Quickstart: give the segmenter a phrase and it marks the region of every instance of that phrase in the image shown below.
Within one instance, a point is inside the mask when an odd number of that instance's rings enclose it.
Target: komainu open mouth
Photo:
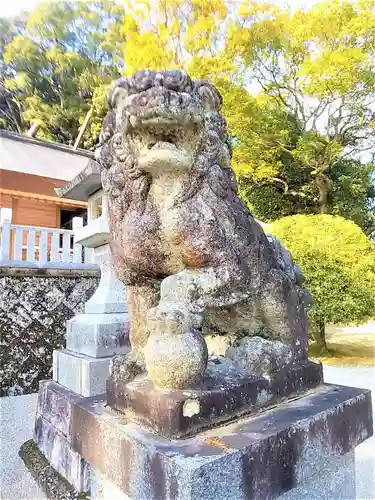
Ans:
[[[179,150],[184,150],[187,142],[187,136],[198,132],[197,127],[184,127],[172,119],[167,123],[165,119],[161,118],[157,123],[155,118],[150,122],[150,120],[139,120],[136,125],[130,129],[129,134],[139,150],[143,152],[161,150],[161,149],[174,151]]]
[[[152,172],[160,171],[160,169],[175,168],[189,169],[192,162],[192,155],[188,152],[189,142],[189,135],[191,141],[192,129],[189,127],[183,127],[178,123],[171,121],[167,124],[162,118],[157,125],[153,119],[151,125],[148,120],[143,120],[138,126],[131,129],[129,135],[139,152],[139,158],[138,165],[141,170]]]

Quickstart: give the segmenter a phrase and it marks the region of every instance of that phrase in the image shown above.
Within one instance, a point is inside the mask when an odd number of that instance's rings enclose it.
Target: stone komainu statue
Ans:
[[[109,213],[113,260],[119,277],[127,286],[131,329],[130,334],[132,353],[115,362],[123,377],[131,378],[146,368],[149,376],[159,386],[169,388],[186,388],[199,382],[207,366],[207,348],[203,337],[207,332],[269,339],[287,346],[294,360],[306,359],[307,353],[307,331],[304,301],[308,294],[302,287],[303,275],[293,263],[289,253],[277,241],[267,236],[238,196],[236,178],[230,166],[231,151],[225,121],[220,112],[222,99],[215,87],[206,81],[192,80],[184,71],[178,70],[156,72],[147,70],[116,82],[109,96],[109,111],[104,121],[97,157],[102,167],[102,184],[109,197]]]

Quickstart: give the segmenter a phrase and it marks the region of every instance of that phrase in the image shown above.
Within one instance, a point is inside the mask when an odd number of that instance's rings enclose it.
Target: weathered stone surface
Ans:
[[[24,394],[37,392],[39,381],[50,377],[52,373],[52,350],[62,347],[65,341],[65,323],[76,313],[82,312],[85,302],[94,292],[99,280],[99,271],[36,269],[0,268],[0,277],[1,302],[0,311],[0,328],[2,345],[0,351],[0,396]]]
[[[100,170],[98,164],[92,159],[85,168],[68,183],[61,188],[57,188],[56,192],[59,196],[71,199],[83,201],[87,201],[89,197],[101,188]]]
[[[41,452],[33,440],[29,440],[22,445],[20,449],[19,454],[29,472],[45,495],[43,498],[47,498],[50,500],[88,500],[89,497],[83,493],[78,491],[60,474],[54,469],[46,458]],[[93,500],[91,495],[89,499]]]
[[[70,390],[82,396],[86,397],[105,393],[105,388],[106,380],[109,374],[109,367],[113,356],[105,358],[94,358],[81,354],[77,354],[61,348],[61,350],[55,350],[53,354],[53,380]]]
[[[61,434],[51,423],[44,419],[41,415],[37,415],[35,425],[35,430],[34,439],[39,449],[48,460],[54,469],[60,474],[80,492],[87,492],[89,489],[89,484],[90,468],[86,461],[77,453],[73,450],[67,438]]]
[[[79,314],[67,322],[66,339],[66,349],[81,354],[97,358],[111,356],[128,352],[130,348],[129,339],[129,319],[126,313],[112,314]]]
[[[227,350],[226,355],[233,362],[237,369],[253,375],[270,377],[274,371],[280,369],[293,361],[293,352],[290,346],[279,341],[272,341],[258,337],[242,338]]]
[[[225,356],[228,350],[233,344],[236,340],[235,336],[225,335],[206,335],[205,338],[207,346],[209,356]]]
[[[98,397],[83,399],[73,405],[73,447],[95,470],[133,500],[205,500],[209,499],[242,500],[257,500],[272,499],[308,480],[334,458],[349,452],[372,434],[371,396],[368,390],[330,385],[324,385],[316,389],[310,394],[279,405],[267,411],[200,434],[196,437],[178,441],[171,441],[157,436],[126,420],[104,405],[104,400]]]
[[[100,266],[101,272],[101,278],[98,286],[95,292],[85,305],[85,313],[90,314],[104,313],[108,314],[125,313],[128,311],[124,284],[118,280],[112,261],[110,249],[108,243],[110,236],[108,232],[108,222],[103,216],[92,221],[81,230],[89,229],[93,237],[95,237],[100,245],[94,249],[95,257],[95,262]],[[99,222],[107,227],[96,227]],[[98,233],[99,230],[107,232]],[[89,246],[96,244],[92,242]]]
[[[202,360],[202,346],[200,342],[184,342],[183,337],[192,338],[192,332],[233,334],[241,337],[259,335],[288,345],[295,360],[305,359],[307,355],[306,292],[303,288],[303,275],[294,265],[290,255],[276,240],[268,239],[261,227],[238,197],[236,179],[230,167],[231,150],[224,119],[220,113],[221,97],[213,85],[205,81],[191,79],[184,71],[143,71],[117,81],[110,96],[110,110],[104,122],[97,155],[102,167],[103,190],[108,194],[110,231],[113,236],[111,247],[118,276],[129,288],[129,310],[132,324],[131,339],[133,348],[141,349],[145,346],[145,359],[149,376],[161,386],[172,388],[189,387],[204,375],[206,364]],[[173,376],[178,364],[187,377]],[[165,355],[164,377],[160,370],[162,351]],[[160,356],[155,355],[155,344],[160,347]]]
[[[355,466],[354,451],[342,456],[336,457],[323,465],[321,469],[308,481],[297,486],[277,498],[280,500],[352,500],[359,498],[356,492],[355,479]],[[115,485],[106,479],[104,475],[96,473],[92,477],[90,492],[90,500],[132,500]],[[218,492],[219,496],[214,499],[205,496],[206,500],[227,500],[227,491]],[[245,500],[242,496],[240,500]]]
[[[197,433],[203,429],[209,428],[245,414],[253,413],[260,409],[276,403],[283,399],[303,392],[316,387],[323,382],[323,373],[321,364],[307,362],[275,371],[269,378],[250,376],[238,371],[235,365],[230,371],[226,365],[229,360],[224,357],[210,362],[209,373],[196,388],[185,390],[172,390],[160,389],[153,384],[146,375],[137,376],[131,383],[125,383],[120,380],[115,385],[111,376],[107,382],[107,402],[109,406],[121,412],[127,417],[137,422],[162,436],[169,438],[179,438]],[[222,370],[221,359],[225,362]]]
[[[39,388],[38,399],[36,413],[41,416],[53,426],[60,433],[69,440],[71,433],[71,418],[72,404],[82,398],[81,396],[67,389],[51,380],[41,381]]]
[[[207,366],[208,353],[206,344],[201,333],[196,330],[188,330],[176,335],[164,335],[152,334],[149,339],[144,349],[146,366],[149,377],[159,386],[165,388],[169,388],[182,389],[199,383]]]
[[[324,466],[314,474],[310,480],[303,482],[295,488],[280,496],[277,500],[354,500],[364,498],[356,490],[356,475],[355,452],[352,451],[343,456],[336,457],[324,464]]]
[[[99,217],[92,220],[86,225],[75,229],[74,232],[76,242],[88,248],[98,248],[108,244],[110,237],[109,233],[108,220],[103,217]],[[104,311],[96,311],[99,312],[106,312]],[[96,256],[94,251],[96,263]]]
[[[89,490],[89,479],[91,472],[89,465],[73,450],[71,445],[72,427],[72,410],[73,404],[82,398],[80,395],[69,390],[55,382],[50,380],[47,380],[40,383],[36,413],[34,432],[34,439],[39,449],[49,461],[52,467],[80,492]]]

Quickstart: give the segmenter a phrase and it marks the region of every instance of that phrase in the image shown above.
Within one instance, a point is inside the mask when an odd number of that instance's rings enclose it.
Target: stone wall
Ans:
[[[78,312],[82,312],[85,303],[95,291],[100,277],[100,272],[95,270],[7,268],[1,267],[0,272],[0,396],[26,394],[38,391],[39,381],[51,377],[53,350],[62,347],[65,342],[65,322]]]

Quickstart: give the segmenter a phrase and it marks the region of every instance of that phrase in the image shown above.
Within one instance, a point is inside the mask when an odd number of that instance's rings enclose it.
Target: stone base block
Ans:
[[[174,441],[160,437],[127,420],[106,406],[104,397],[85,398],[73,403],[72,442],[74,450],[88,462],[91,467],[121,492],[133,500],[271,500],[308,481],[336,457],[347,454],[363,441],[372,435],[371,391],[332,385],[322,385],[302,397],[287,401],[256,415],[237,420],[230,424],[203,432],[192,438]]]
[[[89,482],[91,470],[87,462],[77,453],[72,448],[71,441],[72,405],[81,399],[80,395],[75,394],[52,381],[43,381],[40,385],[34,431],[34,439],[39,449],[50,463],[53,468],[58,472],[79,492],[86,492],[90,489]]]
[[[237,374],[216,377],[206,376],[197,388],[186,390],[168,390],[159,388],[145,375],[141,375],[128,383],[123,383],[121,377],[111,375],[107,382],[107,402],[109,406],[123,413],[128,418],[167,438],[177,438],[190,435],[240,416],[253,413],[262,408],[275,404],[288,397],[302,393],[319,385],[323,380],[323,372],[321,364],[310,361],[304,361],[297,364],[290,365],[274,372],[269,378],[252,376],[247,378]]]
[[[59,433],[57,429],[41,416],[39,414],[36,419],[35,428],[35,441],[39,449],[47,459],[55,470],[60,474],[79,492],[87,492],[89,489],[89,483],[90,467],[80,455],[72,450],[71,445],[65,437]]]
[[[80,354],[74,353],[65,349],[55,350],[53,354],[53,380],[73,392],[86,397],[105,393],[106,380],[109,375],[109,368],[112,356],[105,358],[94,358]]]
[[[77,315],[67,322],[66,341],[66,349],[74,352],[97,358],[112,356],[125,353],[130,350],[129,337],[129,330],[130,326],[128,314],[123,312],[122,314],[81,314]]]
[[[315,473],[310,480],[279,496],[279,500],[356,500],[354,499],[362,500],[362,497],[358,497],[356,491],[354,450],[345,455],[333,459],[324,465],[322,469]],[[130,497],[121,491],[114,484],[110,482],[102,475],[95,473],[92,477],[90,484],[90,500],[131,500]],[[214,499],[207,497],[207,500],[227,500],[225,490],[221,496]]]
[[[51,380],[46,380],[41,382],[40,381],[36,412],[37,416],[41,416],[51,424],[60,433],[64,436],[70,439],[71,433],[72,409],[73,403],[80,400],[81,396],[71,391]]]

